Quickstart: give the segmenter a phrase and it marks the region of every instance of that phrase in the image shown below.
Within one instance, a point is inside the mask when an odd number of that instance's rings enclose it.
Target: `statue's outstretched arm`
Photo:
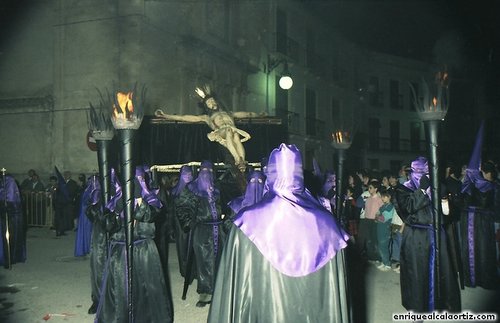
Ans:
[[[251,118],[264,117],[268,115],[264,112],[260,113],[243,111],[235,111],[237,112],[232,112],[232,116],[235,118]]]
[[[204,115],[176,115],[168,114],[164,113],[161,109],[157,109],[155,112],[155,116],[161,118],[168,120],[176,121],[189,122],[203,122],[208,123],[209,119],[208,116]]]

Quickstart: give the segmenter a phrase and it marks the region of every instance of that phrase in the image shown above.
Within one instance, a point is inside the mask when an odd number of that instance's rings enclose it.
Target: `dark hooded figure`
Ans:
[[[219,200],[220,194],[214,183],[213,164],[209,161],[202,161],[197,178],[187,185],[187,188],[182,191],[176,202],[177,214],[180,224],[185,232],[190,231],[192,246],[196,267],[197,291],[199,295],[199,300],[196,305],[198,308],[210,304],[212,296],[216,271],[223,240],[222,233],[222,221]]]
[[[140,166],[136,168],[134,187],[134,228],[133,263],[132,267],[134,322],[173,322],[173,309],[171,291],[167,288],[159,255],[154,239],[155,231],[154,219],[162,205],[155,193],[150,189],[144,168]],[[107,219],[106,226],[111,234],[108,259],[105,268],[101,293],[95,321],[101,323],[111,323],[128,322],[127,266],[125,230],[123,204],[121,187],[117,183],[115,195],[111,198],[106,207],[110,211],[106,215]]]
[[[316,160],[314,158],[313,163],[314,172],[313,172],[319,182],[320,188],[318,187],[317,197],[322,205],[329,211],[332,213],[334,213],[336,209],[336,200],[335,202],[336,194],[336,174],[332,171],[326,171],[324,174],[321,170]]]
[[[235,216],[241,209],[250,206],[260,201],[264,193],[264,189],[266,177],[262,171],[255,170],[251,171],[248,177],[248,182],[246,187],[245,194],[230,201],[228,204]]]
[[[193,179],[193,171],[191,167],[185,165],[180,168],[179,180],[176,185],[170,190],[170,196],[172,201],[171,205],[166,205],[171,214],[175,239],[180,272],[182,277],[185,277],[188,246],[188,234],[182,227],[179,220],[177,212],[177,207],[178,199],[182,192]],[[190,277],[188,282],[192,282],[194,278]]]
[[[98,204],[100,200],[101,189],[98,177],[97,175],[92,175],[87,181],[86,186],[81,196],[80,201],[78,222],[77,233],[75,237],[75,246],[74,253],[75,257],[85,256],[90,253],[91,245],[91,241],[93,226],[91,219],[87,217],[87,210],[89,206]]]
[[[453,269],[451,260],[446,247],[440,248],[440,266],[439,281],[435,275],[434,265],[435,259],[435,245],[430,185],[428,163],[426,157],[419,157],[411,163],[411,171],[409,180],[402,185],[395,187],[392,201],[399,215],[406,225],[403,235],[400,258],[400,278],[402,305],[408,310],[418,313],[424,313],[439,310],[444,310],[452,312],[459,312],[461,308],[460,292],[457,275]],[[439,303],[435,297],[436,283],[440,283],[441,299]],[[444,230],[440,230],[441,236],[441,245],[446,246],[446,238]]]
[[[0,258],[0,264],[8,267],[8,265],[26,261],[26,227],[23,214],[19,189],[15,180],[11,175],[0,177]],[[7,242],[6,231],[9,230],[9,239]]]
[[[82,202],[81,213],[85,212],[86,216],[92,227],[90,241],[90,266],[91,296],[92,304],[88,310],[88,314],[96,314],[102,282],[102,278],[106,261],[108,247],[107,242],[104,219],[103,218],[103,207],[101,199],[101,186],[97,175],[93,175],[88,181],[87,187],[82,196]],[[112,185],[116,185],[116,176],[113,169],[111,171],[113,181]],[[81,217],[78,223],[82,223]],[[81,230],[80,224],[77,230]]]
[[[347,321],[345,306],[346,294],[343,263],[338,261],[347,243],[348,236],[325,208],[304,187],[301,154],[295,146],[283,144],[271,152],[267,168],[267,182],[269,190],[260,202],[239,211],[230,230],[227,246],[224,250],[217,276],[216,285],[207,322],[219,323],[268,322],[338,322]]]
[[[476,138],[475,146],[464,177],[462,191],[465,201],[465,209],[461,217],[461,224],[462,256],[465,285],[469,287],[479,286],[488,289],[498,289],[500,280],[497,262],[495,240],[495,221],[500,223],[500,185],[497,179],[497,170],[494,164],[490,162],[481,163],[481,155],[484,124],[481,125]]]

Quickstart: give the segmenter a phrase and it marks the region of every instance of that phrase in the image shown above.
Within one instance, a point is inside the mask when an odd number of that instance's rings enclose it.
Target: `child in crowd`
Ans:
[[[377,250],[377,235],[376,216],[379,209],[383,204],[380,195],[378,191],[380,187],[380,182],[373,178],[369,183],[368,187],[369,197],[365,199],[364,212],[360,211],[364,214],[364,220],[360,219],[359,233],[360,239],[360,247],[363,251],[363,246],[366,250],[366,255],[369,261],[374,263],[378,261],[379,257]]]
[[[353,238],[356,239],[358,234],[358,224],[359,220],[360,210],[356,205],[356,200],[354,196],[354,187],[347,187],[346,192],[346,196],[344,202],[344,211],[346,222],[347,220],[348,231]]]
[[[381,264],[377,268],[382,271],[387,271],[391,270],[391,264],[389,252],[389,243],[391,235],[391,226],[392,220],[395,210],[393,205],[391,202],[391,194],[387,191],[384,191],[379,194],[383,203],[376,215],[377,231],[377,236],[378,250],[381,261]]]
[[[400,251],[402,239],[402,233],[404,229],[404,223],[397,213],[397,212],[394,208],[394,212],[391,225],[391,229],[390,252],[392,264],[392,267],[395,272],[400,273]]]

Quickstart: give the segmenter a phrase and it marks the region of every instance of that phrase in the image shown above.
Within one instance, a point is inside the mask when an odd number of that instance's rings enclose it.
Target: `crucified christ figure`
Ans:
[[[204,122],[213,130],[206,135],[210,141],[215,141],[227,148],[233,157],[235,164],[241,172],[245,171],[247,162],[245,160],[245,150],[242,143],[249,140],[252,137],[247,132],[237,128],[234,122],[234,118],[252,118],[264,115],[251,112],[227,112],[223,109],[219,105],[211,93],[209,86],[195,88],[195,92],[200,98],[206,110],[206,114],[200,115],[178,115],[166,114],[161,109],[155,110],[155,116],[169,120],[175,121],[192,122]]]

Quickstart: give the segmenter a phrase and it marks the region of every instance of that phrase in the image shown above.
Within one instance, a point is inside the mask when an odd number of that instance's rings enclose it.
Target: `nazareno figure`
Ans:
[[[195,306],[203,307],[211,302],[213,292],[215,276],[221,251],[223,238],[221,212],[219,200],[220,196],[219,190],[215,186],[213,170],[213,164],[209,161],[202,161],[197,178],[187,185],[176,200],[177,214],[181,227],[187,232],[189,231],[190,239],[189,245],[192,245],[192,250],[188,250],[186,269],[191,267],[191,261],[193,254],[196,266],[197,292],[199,295],[199,300]],[[188,272],[185,276],[189,277]]]
[[[342,322],[341,299],[345,299],[345,281],[337,276],[341,269],[337,258],[347,245],[348,236],[328,211],[304,187],[301,154],[295,146],[282,144],[279,148],[272,151],[267,166],[266,174],[269,191],[265,194],[261,201],[240,211],[237,215],[231,228],[218,271],[212,304],[209,313],[208,322],[218,323],[269,322]]]
[[[94,174],[87,180],[86,186],[80,199],[78,223],[77,231],[75,239],[75,248],[74,253],[75,257],[79,257],[84,256],[90,253],[93,228],[93,218],[89,218],[87,215],[87,211],[89,206],[98,204],[100,201],[101,188],[99,183],[98,176]]]
[[[445,310],[451,312],[459,312],[461,308],[460,291],[458,283],[457,273],[452,269],[452,262],[446,247],[440,248],[440,273],[435,278],[434,262],[436,258],[432,208],[428,162],[425,157],[419,157],[411,163],[411,172],[408,180],[401,186],[395,187],[392,201],[399,215],[405,224],[401,246],[400,263],[400,280],[402,304],[406,309],[418,313],[426,313],[438,310]],[[439,230],[441,237],[441,245],[446,246],[446,236],[444,230]],[[441,300],[436,299],[436,284],[440,284]]]
[[[461,231],[463,268],[465,285],[469,287],[482,287],[486,289],[500,289],[500,276],[497,261],[495,238],[495,222],[500,222],[500,185],[497,179],[497,169],[492,162],[481,162],[481,156],[484,127],[482,123],[477,135],[474,149],[468,165],[463,182],[462,191],[465,201],[465,208],[461,216]]]
[[[244,195],[243,195],[232,200],[228,203],[228,205],[234,214],[230,218],[234,218],[235,215],[242,209],[250,206],[260,201],[264,194],[264,190],[266,179],[266,177],[262,171],[252,170],[248,176],[248,181]]]
[[[236,127],[234,122],[234,118],[253,118],[263,115],[252,112],[231,112],[225,111],[222,107],[216,100],[209,87],[209,86],[194,89],[196,93],[200,98],[206,114],[202,115],[179,115],[165,114],[161,109],[155,110],[155,116],[169,120],[189,122],[205,122],[212,130],[207,136],[210,141],[215,141],[227,148],[233,157],[235,165],[243,172],[246,168],[245,151],[242,143],[250,139],[250,134]]]
[[[182,192],[193,179],[193,169],[189,166],[185,165],[181,167],[178,181],[176,185],[172,188],[170,193],[172,202],[170,206],[167,206],[172,214],[175,237],[176,247],[180,272],[182,277],[185,277],[187,261],[188,241],[188,228],[183,229],[179,221],[177,214],[177,201]],[[190,284],[194,278],[192,276],[187,278]],[[195,272],[191,270],[191,275]]]
[[[162,206],[157,196],[148,186],[143,167],[136,167],[134,186],[135,206],[133,215],[134,219],[133,273],[133,298],[134,318],[135,322],[173,322],[174,315],[172,301],[171,291],[167,288],[158,251],[154,239],[155,232],[154,217]],[[95,320],[96,323],[127,322],[129,317],[128,313],[127,284],[126,270],[127,266],[125,230],[122,192],[118,181],[112,173],[111,181],[115,183],[115,194],[106,205],[106,227],[111,234],[109,250],[109,255],[104,273],[103,282],[98,308]]]
[[[0,264],[8,268],[13,264],[26,261],[26,227],[22,210],[21,199],[18,186],[14,178],[10,175],[3,175],[0,179],[0,239]],[[10,233],[7,241],[6,233],[7,229]]]
[[[88,310],[88,314],[95,314],[98,306],[103,274],[107,256],[107,240],[103,215],[103,207],[101,199],[101,186],[97,175],[93,175],[90,179],[82,198],[82,212],[85,212],[88,219],[92,224],[92,228],[90,246],[90,267],[91,289],[91,296],[92,304]]]

